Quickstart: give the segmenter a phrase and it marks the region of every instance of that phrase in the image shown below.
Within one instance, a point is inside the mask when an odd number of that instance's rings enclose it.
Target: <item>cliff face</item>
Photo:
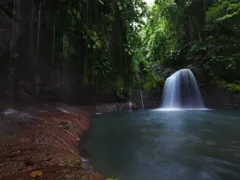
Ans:
[[[233,108],[240,108],[240,94],[236,93],[230,93],[225,90],[224,90],[212,85],[210,85],[200,88],[203,98],[205,105],[208,108],[218,109]]]
[[[0,29],[0,99],[9,98],[23,101],[36,100],[40,100],[44,101],[51,100],[77,104],[95,104],[99,102],[114,102],[119,100],[114,91],[110,94],[102,95],[94,92],[96,88],[89,86],[90,87],[81,85],[79,74],[82,74],[82,70],[81,65],[82,61],[80,56],[79,60],[71,64],[64,65],[54,52],[53,43],[58,49],[62,48],[60,40],[64,34],[61,19],[56,20],[56,12],[59,0],[0,0],[0,21],[1,19]],[[54,41],[57,37],[59,41]]]
[[[9,65],[9,60],[11,49],[12,44],[14,44],[15,38],[12,34],[15,34],[17,30],[17,25],[13,18],[8,14],[6,13],[10,12],[4,8],[8,5],[6,1],[0,1],[0,47],[0,58],[1,62],[0,69],[0,99],[5,96],[5,91],[7,87],[8,76],[9,72],[8,73]]]
[[[44,0],[40,1],[36,0],[2,0],[0,3],[0,55],[1,66],[0,67],[0,100],[7,94],[11,94],[15,99],[19,99],[21,89],[23,84],[29,87],[27,91],[37,92],[37,87],[36,82],[38,78],[48,66],[45,65],[47,60],[41,59],[40,50],[40,46],[42,37],[46,32],[52,22],[50,18],[54,10],[54,3],[57,1],[48,1]]]
[[[8,89],[9,91],[9,84],[12,74],[18,72],[20,68],[19,64],[26,65],[29,60],[25,57],[30,55],[29,51],[23,51],[24,48],[29,50],[29,47],[31,47],[31,43],[29,45],[27,36],[30,37],[29,30],[34,19],[32,13],[33,13],[32,9],[30,5],[34,2],[30,0],[22,1],[18,0],[12,1],[0,1],[0,18],[1,22],[0,29],[0,58],[1,62],[0,71],[0,83],[1,85],[0,90],[0,94],[1,98],[5,96]],[[19,77],[15,80],[19,80],[21,75],[17,76]],[[25,53],[26,55],[24,56],[20,53]],[[15,60],[18,58],[18,61]],[[16,83],[15,85],[17,90]]]
[[[17,26],[15,22],[8,16],[7,15],[3,10],[0,10],[0,19],[1,23],[0,28],[0,53],[1,55],[7,51],[8,51],[10,47],[10,43],[12,38],[12,34],[13,34],[15,30],[16,33],[17,27]]]
[[[26,30],[30,28],[31,25],[35,22],[36,22],[36,12],[34,4],[34,0],[27,0],[23,1],[17,0],[14,1],[8,0],[4,1],[0,1],[0,18],[1,22],[0,29],[1,34],[0,35],[0,54],[2,55],[9,52],[13,53],[17,51],[16,43],[17,43],[19,39]],[[25,42],[21,44],[29,44]]]

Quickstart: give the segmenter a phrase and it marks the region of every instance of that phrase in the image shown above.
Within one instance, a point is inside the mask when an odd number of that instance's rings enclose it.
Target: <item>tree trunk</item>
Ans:
[[[1,64],[0,67],[0,100],[5,98],[5,93],[7,89],[8,85],[8,81],[9,69],[9,63],[10,53],[8,53],[10,52],[6,53],[0,57]]]
[[[202,42],[201,32],[200,31],[198,23],[195,17],[193,17],[193,18],[197,32],[198,36],[200,42]]]

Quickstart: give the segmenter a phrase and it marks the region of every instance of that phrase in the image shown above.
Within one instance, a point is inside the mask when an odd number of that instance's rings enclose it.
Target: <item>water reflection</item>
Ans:
[[[93,131],[92,135],[87,143],[86,148],[92,155],[91,159],[94,167],[101,173],[109,177],[114,176],[126,180],[147,180],[145,179],[157,180],[161,179],[170,180],[217,179],[223,180],[236,179],[240,179],[240,133],[238,130],[240,126],[240,112],[234,111],[227,111],[223,112],[213,111],[186,111],[168,112],[146,111],[138,111],[140,112],[110,114],[99,116],[93,118]]]

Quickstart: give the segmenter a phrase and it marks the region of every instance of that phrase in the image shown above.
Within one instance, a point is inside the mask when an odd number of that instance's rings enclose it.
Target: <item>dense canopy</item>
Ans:
[[[240,39],[240,2],[236,0],[156,0],[152,6],[147,5],[144,0],[123,0],[119,1],[105,0],[54,0],[50,1],[44,0],[27,0],[20,3],[14,0],[7,1],[0,1],[0,9],[3,22],[0,29],[3,32],[0,36],[1,45],[0,50],[1,68],[0,66],[1,95],[7,94],[17,100],[21,99],[22,94],[35,96],[41,99],[58,99],[78,103],[95,103],[99,101],[111,99],[119,99],[130,100],[134,90],[141,88],[147,91],[157,87],[162,87],[166,77],[178,69],[189,67],[198,75],[203,84],[213,83],[232,92],[240,92],[239,82],[240,76]]]

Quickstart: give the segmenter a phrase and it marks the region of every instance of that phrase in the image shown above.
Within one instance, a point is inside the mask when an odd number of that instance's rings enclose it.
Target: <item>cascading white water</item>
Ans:
[[[144,105],[142,91],[140,83],[141,85],[140,80],[138,73],[137,74],[137,78],[139,86],[139,90],[140,94],[141,105],[142,109],[144,109]]]
[[[167,110],[172,110],[177,109],[175,110],[182,109],[205,109],[205,108],[199,88],[196,80],[191,70],[189,69],[181,69],[173,74],[168,78],[167,79],[164,88],[163,96],[162,101],[161,108]]]

